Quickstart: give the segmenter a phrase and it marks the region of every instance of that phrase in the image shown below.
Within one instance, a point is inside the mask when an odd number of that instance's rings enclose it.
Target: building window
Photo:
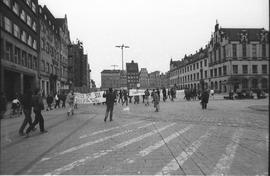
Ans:
[[[30,54],[28,54],[28,66],[31,70],[33,68],[32,55]]]
[[[24,66],[28,65],[27,64],[26,52],[24,51],[22,51],[22,63],[20,63]]]
[[[195,64],[193,64],[193,70],[195,70]]]
[[[247,56],[246,45],[244,42],[242,45],[242,56],[244,60]]]
[[[258,85],[258,80],[257,79],[253,79],[252,82],[252,88],[256,89]]]
[[[261,82],[261,85],[263,89],[267,89],[267,83],[268,83],[267,79],[263,78]]]
[[[244,89],[248,89],[248,80],[247,79],[243,79],[242,82],[242,88]]]
[[[33,69],[35,69],[36,71],[37,67],[37,57],[33,57]]]
[[[198,70],[199,68],[199,63],[196,63],[196,66]]]
[[[231,45],[233,46],[233,57],[234,59],[237,58],[237,45],[235,44]]]
[[[187,72],[189,72],[189,67],[187,67]]]
[[[35,14],[36,12],[36,6],[32,1],[32,10]]]
[[[252,65],[252,72],[253,74],[257,74],[258,72],[258,70],[257,65]]]
[[[227,74],[227,67],[225,66],[223,66],[223,75],[226,76]]]
[[[14,59],[14,63],[19,64],[20,64],[20,49],[16,47],[15,46]]]
[[[5,52],[6,58],[5,56],[6,60],[8,60],[13,61],[12,54],[12,44],[8,42],[6,42],[6,48]]]
[[[233,74],[238,74],[238,65],[233,65]]]
[[[225,61],[226,57],[226,49],[224,45],[223,47],[223,58]]]
[[[252,56],[255,60],[257,57],[257,45],[256,44],[252,44]]]
[[[197,73],[197,80],[199,80],[199,73]]]
[[[40,68],[41,66],[41,71],[45,72],[45,61],[43,59],[41,62]]]
[[[248,74],[248,65],[242,65],[242,68],[243,74]]]
[[[200,68],[204,67],[203,66],[203,61],[200,61]]]
[[[215,67],[214,71],[214,75],[216,78],[217,74],[217,69]]]
[[[36,24],[37,23],[33,22],[32,28],[35,32],[36,30]]]
[[[27,42],[29,46],[33,47],[32,46],[32,38],[29,34],[28,38],[28,42]]]
[[[15,1],[13,7],[13,12],[18,15],[19,15],[19,7],[17,3]]]
[[[31,0],[26,0],[27,5],[30,7],[31,5]]]
[[[267,65],[262,65],[262,74],[267,74]]]
[[[220,67],[218,68],[219,72],[219,76],[222,76],[222,67]]]
[[[205,78],[207,78],[207,71],[205,71]]]
[[[266,56],[266,44],[264,42],[262,45],[262,57],[265,58]]]
[[[4,17],[4,25],[5,23],[4,27],[5,25],[5,30],[11,33],[12,33],[12,25],[10,19],[9,19],[6,17]]]
[[[33,48],[36,49],[37,49],[37,44],[36,40],[33,40]]]
[[[213,77],[213,69],[211,69],[210,72],[210,77]]]
[[[9,7],[11,7],[11,3],[10,0],[3,0],[4,4],[5,4]]]
[[[221,48],[219,46],[218,53],[218,60],[221,61]]]
[[[20,39],[20,31],[19,27],[15,24],[13,24],[13,33],[15,37]]]
[[[27,17],[27,25],[31,27],[31,18],[28,14]]]
[[[26,32],[24,31],[22,31],[21,36],[21,40],[26,43]]]
[[[26,21],[26,14],[24,10],[23,11],[22,9],[21,14],[20,16],[23,21]]]
[[[192,65],[190,65],[190,71],[192,71]]]
[[[207,59],[205,59],[204,62],[204,66],[207,67]]]

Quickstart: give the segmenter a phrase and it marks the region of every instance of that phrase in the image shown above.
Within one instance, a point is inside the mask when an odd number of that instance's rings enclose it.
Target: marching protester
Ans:
[[[158,112],[160,108],[159,106],[160,98],[158,94],[158,91],[155,91],[153,94],[154,107],[156,108],[155,112]]]
[[[201,97],[201,101],[202,109],[207,109],[207,104],[209,100],[209,91],[208,90],[204,90],[202,93]]]
[[[22,136],[24,135],[24,130],[27,124],[29,124],[30,127],[32,124],[31,112],[32,110],[32,92],[30,90],[26,90],[28,91],[23,95],[22,101],[21,103],[24,114],[25,117],[19,130],[19,135]]]
[[[75,96],[73,90],[72,90],[68,93],[67,98],[67,100],[66,100],[69,105],[69,108],[67,114],[69,116],[71,112],[71,115],[75,114],[74,113],[74,106]]]
[[[60,99],[58,93],[56,93],[55,96],[55,110],[57,106],[59,109],[60,107]]]
[[[32,97],[32,104],[35,115],[35,119],[31,126],[27,128],[26,132],[26,136],[24,137],[29,137],[29,135],[30,131],[34,130],[36,125],[39,124],[40,132],[43,133],[49,132],[48,131],[44,129],[44,119],[42,115],[41,111],[44,110],[44,106],[43,101],[41,95],[41,93],[39,89],[36,89],[34,93],[35,93]]]
[[[47,105],[47,110],[46,108],[47,111],[52,110],[52,106],[51,108],[53,101],[53,96],[50,94],[48,94],[46,99]]]
[[[123,106],[125,102],[127,107],[128,105],[128,94],[127,90],[124,90],[123,92],[124,102],[123,100],[122,104]]]
[[[162,90],[163,98],[164,103],[165,102],[167,98],[165,86]]]
[[[106,112],[104,120],[105,123],[110,112],[110,121],[113,121],[113,112],[114,104],[116,100],[116,96],[113,92],[112,88],[109,88],[109,91],[103,94],[103,97],[107,98],[106,99],[106,103],[107,109],[106,107]]]
[[[3,92],[0,92],[0,119],[3,119],[4,117],[4,115],[7,109],[7,100]]]
[[[150,94],[148,89],[146,89],[145,94],[145,99],[146,101],[145,106],[149,106],[149,98]]]

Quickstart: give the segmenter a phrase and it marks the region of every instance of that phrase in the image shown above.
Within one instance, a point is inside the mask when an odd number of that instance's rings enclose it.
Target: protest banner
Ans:
[[[86,104],[101,103],[106,102],[106,98],[103,97],[103,95],[104,91],[100,91],[98,92],[94,92],[85,94],[79,93],[74,93],[75,97],[75,103],[80,104]]]
[[[130,89],[129,92],[129,96],[140,96],[145,95],[145,90],[141,89]]]

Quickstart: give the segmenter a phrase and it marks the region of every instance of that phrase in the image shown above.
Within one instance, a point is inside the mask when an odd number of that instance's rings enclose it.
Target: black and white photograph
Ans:
[[[188,175],[227,175],[231,176],[250,175],[269,176],[269,4],[269,0],[38,0],[0,0],[0,109],[0,175]]]

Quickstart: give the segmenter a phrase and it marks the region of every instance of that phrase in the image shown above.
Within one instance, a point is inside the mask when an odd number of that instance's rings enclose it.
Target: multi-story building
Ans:
[[[68,27],[67,18],[66,14],[64,18],[56,18],[57,28],[58,28],[58,32],[60,39],[60,78],[60,85],[61,89],[69,89],[68,76],[68,47],[70,44],[70,33]]]
[[[139,74],[138,63],[135,63],[132,59],[132,62],[130,63],[126,63],[127,77],[127,85],[128,89],[133,89],[138,87],[139,81]]]
[[[69,45],[68,56],[68,82],[74,87],[87,87],[87,74],[89,74],[89,70],[87,69],[88,61],[88,56],[84,54],[84,50],[81,42],[79,41],[78,40],[77,44],[73,44]]]
[[[168,73],[164,73],[166,74],[162,73],[160,76],[160,88],[165,88],[163,87],[168,88],[169,87],[168,80]]]
[[[147,68],[141,68],[140,75],[139,73],[140,77],[139,78],[140,82],[139,80],[140,84],[140,88],[147,89],[145,88],[149,88],[149,80]]]
[[[156,72],[151,72],[149,75],[149,84],[150,88],[154,89],[156,88],[160,88],[161,84],[160,75],[160,71],[154,71]]]
[[[38,87],[38,63],[39,43],[38,45],[39,37],[38,7],[38,0],[0,0],[0,13],[1,35],[1,39],[0,43],[1,49],[1,91],[5,92],[6,95],[9,100],[13,98],[16,93],[24,93],[28,89],[33,89]]]
[[[101,88],[102,90],[106,90],[110,88],[116,89],[120,89],[121,87],[121,81],[120,77],[121,71],[119,70],[103,70],[101,73]]]
[[[43,91],[43,95],[46,95],[50,93],[53,94],[59,91],[61,86],[60,81],[60,56],[61,50],[60,37],[58,28],[55,17],[52,14],[46,6],[39,6],[39,13],[40,19],[39,17],[40,29],[40,54],[39,71],[40,86]]]
[[[120,76],[121,86],[122,89],[125,88],[123,89],[127,89],[127,74],[125,70],[121,70]]]
[[[184,58],[180,61],[170,61],[170,86],[176,85],[180,88],[201,88],[202,85],[206,86],[218,92],[227,92],[231,90],[236,91],[237,89],[244,90],[254,90],[261,89],[268,92],[269,84],[269,79],[268,75],[269,65],[269,32],[262,28],[219,28],[219,24],[216,24],[214,33],[211,37],[210,41],[206,48],[201,50],[195,54]]]

